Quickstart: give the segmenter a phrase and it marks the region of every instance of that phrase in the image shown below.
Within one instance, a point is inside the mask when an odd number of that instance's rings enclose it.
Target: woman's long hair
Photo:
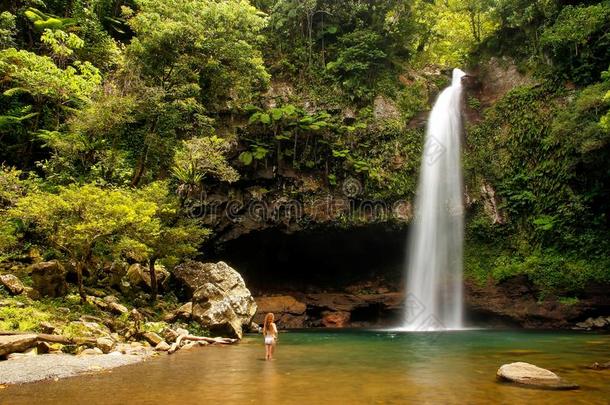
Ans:
[[[274,314],[272,313],[267,313],[264,320],[263,329],[263,335],[267,336],[266,335],[268,330],[270,330],[271,323],[273,323],[274,319]]]

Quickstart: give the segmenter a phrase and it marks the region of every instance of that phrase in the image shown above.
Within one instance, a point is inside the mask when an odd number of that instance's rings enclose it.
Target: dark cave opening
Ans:
[[[296,291],[305,293],[318,292],[343,291],[346,287],[373,285],[395,291],[402,289],[407,229],[383,224],[375,224],[351,229],[333,228],[320,228],[289,234],[273,229],[253,232],[214,248],[209,257],[213,260],[223,260],[240,272],[251,290],[256,294],[265,294],[290,291]]]

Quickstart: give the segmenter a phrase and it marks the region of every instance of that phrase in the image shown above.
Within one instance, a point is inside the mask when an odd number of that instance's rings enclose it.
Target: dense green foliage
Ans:
[[[483,120],[468,128],[466,161],[468,192],[475,201],[469,212],[467,270],[481,279],[527,274],[546,293],[575,294],[587,281],[607,279],[610,109],[610,5],[609,1],[578,2],[506,0],[297,0],[21,0],[1,3],[0,16],[0,213],[0,260],[17,257],[32,247],[39,247],[45,257],[71,260],[80,274],[94,275],[107,262],[147,262],[153,275],[156,260],[170,264],[196,253],[199,243],[211,232],[182,212],[188,199],[222,187],[270,189],[294,198],[308,198],[312,189],[340,193],[342,180],[354,177],[364,185],[360,198],[394,201],[414,197],[423,139],[423,115],[448,79],[442,72],[451,66],[484,66],[491,57],[509,57],[540,85],[513,89],[491,107],[470,96],[468,104]],[[479,191],[483,183],[495,190],[502,221],[493,222]],[[316,179],[316,188],[293,180],[299,176]]]
[[[529,66],[531,73],[539,78],[541,85],[515,88],[485,112],[483,121],[468,128],[470,148],[467,154],[471,190],[486,182],[495,188],[505,224],[492,224],[481,203],[475,206],[469,226],[469,248],[467,252],[467,267],[477,278],[501,280],[511,275],[526,274],[540,289],[542,295],[579,295],[590,282],[610,282],[609,266],[610,188],[610,132],[606,122],[610,106],[608,95],[610,89],[608,39],[610,2],[562,7],[555,3],[537,2],[526,8],[532,12],[527,21],[506,5],[498,11],[505,16],[502,27],[485,46],[495,45],[498,49],[507,50]],[[517,31],[531,48],[516,47],[506,33]],[[575,87],[565,79],[585,86]]]

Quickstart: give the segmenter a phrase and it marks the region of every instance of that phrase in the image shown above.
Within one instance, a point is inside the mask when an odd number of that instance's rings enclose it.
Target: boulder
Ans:
[[[165,341],[163,340],[160,342],[155,346],[155,350],[158,351],[167,351],[170,349],[170,345]]]
[[[167,342],[175,342],[179,335],[179,333],[174,330],[170,328],[165,328],[162,332],[162,333],[164,337]]]
[[[101,298],[89,295],[87,296],[86,297],[87,301],[92,304],[103,310],[109,310],[109,304]]]
[[[39,325],[39,330],[44,333],[47,334],[54,334],[56,330],[55,326],[48,322],[40,322]]]
[[[30,271],[34,288],[39,292],[41,296],[58,297],[65,295],[67,291],[66,276],[66,271],[62,265],[58,261],[54,260],[55,261],[41,262],[34,264],[30,267]]]
[[[190,261],[175,267],[174,276],[192,302],[192,317],[204,327],[215,333],[222,334],[226,336],[242,338],[242,327],[249,325],[257,310],[256,304],[239,273],[223,262],[213,263],[205,263]]]
[[[157,333],[151,332],[145,332],[141,335],[145,340],[151,344],[151,346],[156,347],[159,343],[163,342],[163,338],[158,335]]]
[[[104,301],[109,304],[114,303],[118,303],[120,302],[118,298],[116,296],[112,295],[107,295],[103,297],[103,299]]]
[[[178,318],[185,319],[190,319],[190,318],[192,314],[192,306],[193,308],[192,302],[188,302],[183,305],[176,310],[176,315]]]
[[[132,342],[130,343],[118,343],[116,346],[115,351],[123,354],[130,355],[136,355],[147,356],[151,354],[154,349],[148,346],[146,346],[139,342]]]
[[[193,319],[213,333],[225,336],[241,338],[243,334],[242,328],[244,321],[236,313],[232,305],[232,300],[230,296],[225,296],[223,291],[212,283],[207,283],[197,290],[193,298]],[[245,323],[248,325],[251,318]]]
[[[18,352],[22,352],[30,348],[35,346],[37,341],[37,335],[33,334],[20,334],[18,335],[10,335],[0,336],[0,357],[2,357],[12,353]]]
[[[3,275],[0,275],[0,282],[8,291],[12,295],[17,295],[21,294],[24,290],[24,286],[20,280],[15,276],[11,274],[7,274]]]
[[[128,308],[123,305],[115,302],[112,302],[108,304],[108,308],[113,312],[120,315],[128,312]]]
[[[52,349],[52,347],[50,343],[42,341],[37,343],[36,348],[38,354],[45,354],[49,353]]]
[[[115,345],[115,343],[112,339],[104,337],[103,337],[96,339],[96,345],[103,353],[107,353],[111,352]]]
[[[94,348],[87,348],[81,351],[81,352],[77,354],[81,356],[94,355],[99,355],[103,354],[102,350],[96,347]]]
[[[137,263],[130,266],[125,277],[131,286],[135,286],[147,291],[151,291],[151,282],[149,268]],[[155,265],[155,275],[156,273],[158,291],[162,291],[164,287],[169,279],[169,273],[162,265]]]
[[[567,383],[554,373],[550,371],[525,362],[516,362],[503,365],[498,369],[496,376],[499,381],[510,382],[526,386],[547,389],[561,390],[576,389],[580,387],[575,384]]]
[[[174,311],[167,314],[163,319],[167,322],[171,322],[175,321],[179,319],[188,320],[191,318],[192,312],[192,302],[187,302]]]
[[[256,297],[255,299],[258,309],[253,321],[258,324],[263,324],[265,315],[270,312],[275,314],[275,321],[279,328],[300,328],[304,327],[306,308],[306,304],[298,300],[291,296],[284,295],[280,296]]]

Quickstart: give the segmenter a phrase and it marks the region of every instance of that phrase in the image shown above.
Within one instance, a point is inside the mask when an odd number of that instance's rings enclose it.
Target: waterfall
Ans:
[[[415,216],[410,234],[407,261],[407,284],[406,306],[403,329],[414,331],[424,331],[456,329],[462,328],[463,308],[462,278],[463,266],[463,202],[460,136],[461,132],[460,108],[462,88],[461,80],[465,73],[458,69],[453,69],[452,84],[440,94],[430,114],[427,129],[415,206]]]

